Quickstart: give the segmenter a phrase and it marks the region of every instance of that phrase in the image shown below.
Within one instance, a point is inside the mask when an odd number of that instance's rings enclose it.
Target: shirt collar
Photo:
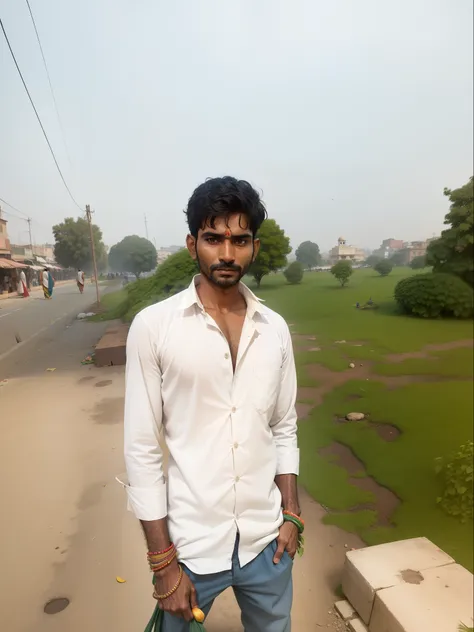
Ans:
[[[247,304],[247,315],[251,318],[253,318],[255,314],[262,314],[263,308],[262,304],[263,300],[257,297],[244,283],[240,282],[239,285],[239,290],[244,297]],[[196,286],[199,282],[200,274],[194,276],[188,288],[183,293],[182,304],[182,308],[186,309],[196,304],[203,312],[205,310],[198,294]]]

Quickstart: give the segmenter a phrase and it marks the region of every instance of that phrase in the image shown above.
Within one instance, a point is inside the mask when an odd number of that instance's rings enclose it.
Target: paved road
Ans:
[[[47,331],[51,326],[63,319],[72,318],[95,302],[95,286],[87,283],[84,295],[80,294],[75,284],[69,284],[55,288],[52,300],[45,300],[41,291],[32,293],[29,299],[17,298],[0,301],[0,360],[19,345],[18,340],[24,343],[43,332]]]

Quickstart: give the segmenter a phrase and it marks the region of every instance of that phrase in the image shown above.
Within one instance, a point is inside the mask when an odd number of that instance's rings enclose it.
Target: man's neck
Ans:
[[[245,304],[245,300],[240,292],[238,284],[229,288],[221,288],[210,282],[204,274],[199,275],[196,289],[200,299],[205,308],[214,309],[221,311],[231,311]]]

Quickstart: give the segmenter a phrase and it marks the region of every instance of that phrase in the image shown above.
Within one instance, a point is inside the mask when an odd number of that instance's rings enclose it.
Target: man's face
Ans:
[[[199,230],[197,239],[189,235],[187,239],[187,245],[192,257],[197,260],[201,272],[207,279],[220,288],[227,288],[237,285],[241,279],[247,272],[258,253],[259,247],[259,241],[253,238],[252,232],[248,226],[248,220],[244,214],[235,213],[226,218],[216,218],[213,229],[208,223]]]

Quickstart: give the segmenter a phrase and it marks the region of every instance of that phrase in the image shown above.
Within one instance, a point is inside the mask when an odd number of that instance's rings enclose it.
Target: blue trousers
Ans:
[[[290,615],[293,595],[292,574],[293,561],[285,551],[279,564],[275,565],[273,559],[276,549],[276,542],[271,542],[260,555],[244,567],[240,567],[238,556],[238,539],[233,553],[232,570],[206,575],[198,575],[183,567],[196,588],[199,606],[207,616],[216,598],[228,588],[232,587],[241,611],[241,619],[245,632],[291,632],[291,620]],[[182,619],[165,613],[162,632],[188,632],[189,624]]]

